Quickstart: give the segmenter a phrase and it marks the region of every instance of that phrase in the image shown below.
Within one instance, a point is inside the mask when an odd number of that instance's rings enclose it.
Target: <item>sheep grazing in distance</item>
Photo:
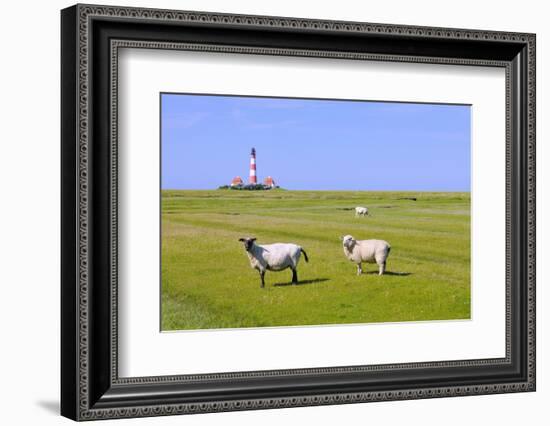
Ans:
[[[241,238],[238,240],[242,242],[249,258],[251,267],[259,272],[261,280],[261,288],[264,288],[265,284],[264,278],[266,270],[273,271],[281,271],[290,268],[292,271],[292,285],[298,284],[297,267],[302,252],[307,263],[308,257],[305,251],[299,245],[288,243],[279,243],[260,245],[255,243],[256,238]]]
[[[381,240],[356,240],[350,235],[341,237],[344,253],[349,260],[357,265],[357,275],[362,275],[362,270],[361,266],[362,262],[369,263],[376,263],[379,267],[379,275],[383,275],[385,271],[387,258],[389,254],[391,247],[388,242]]]
[[[356,217],[361,216],[368,216],[369,214],[367,207],[363,207],[357,206],[359,207],[355,207],[355,215]]]

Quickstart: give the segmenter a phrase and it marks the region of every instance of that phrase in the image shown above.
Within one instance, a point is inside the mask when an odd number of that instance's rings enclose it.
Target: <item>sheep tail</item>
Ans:
[[[300,250],[303,254],[306,262],[309,262],[307,254],[303,249],[304,248],[300,248]]]

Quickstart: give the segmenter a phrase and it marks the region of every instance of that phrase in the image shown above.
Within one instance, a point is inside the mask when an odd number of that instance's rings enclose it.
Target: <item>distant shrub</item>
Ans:
[[[253,191],[262,190],[283,189],[278,186],[270,187],[272,186],[261,184],[250,184],[242,185],[244,184],[240,184],[236,185],[232,185],[234,186],[227,185],[223,185],[218,187],[219,190],[242,190]]]

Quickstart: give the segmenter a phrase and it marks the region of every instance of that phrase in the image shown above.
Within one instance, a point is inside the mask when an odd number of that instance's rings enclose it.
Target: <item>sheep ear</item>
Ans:
[[[256,238],[252,238],[249,240],[253,241],[256,241]]]
[[[244,242],[246,240],[243,238],[239,238],[240,243],[241,242]]]

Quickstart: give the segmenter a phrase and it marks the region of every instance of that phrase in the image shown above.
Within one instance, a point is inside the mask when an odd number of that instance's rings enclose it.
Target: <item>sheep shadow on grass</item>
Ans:
[[[409,276],[413,274],[409,272],[399,272],[385,271],[383,275],[396,276]],[[373,275],[377,275],[380,273],[379,272],[374,270],[372,271],[364,271],[363,274]]]
[[[327,278],[318,278],[316,279],[305,280],[301,280],[296,284],[297,286],[304,285],[313,284],[328,281],[330,280]],[[283,283],[276,283],[272,285],[275,287],[279,287],[290,286],[294,285],[290,282],[287,282]]]

